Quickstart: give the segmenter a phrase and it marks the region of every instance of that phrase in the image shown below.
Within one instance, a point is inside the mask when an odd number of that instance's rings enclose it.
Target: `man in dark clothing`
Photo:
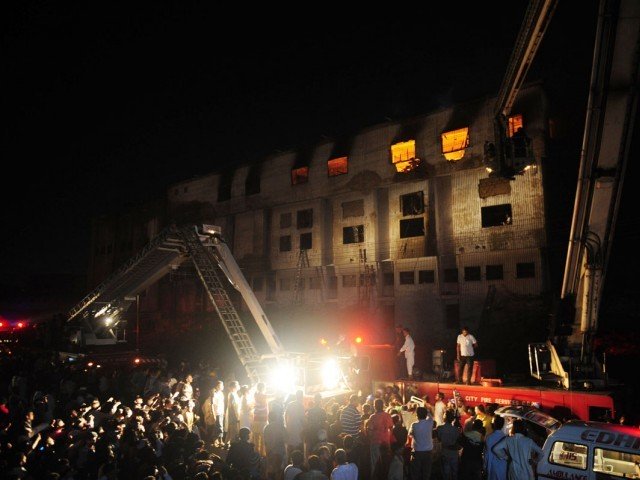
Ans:
[[[296,478],[296,480],[328,480],[328,476],[323,473],[323,467],[322,463],[320,459],[317,455],[311,455],[308,459],[308,463],[309,471],[299,474]]]
[[[483,426],[481,420],[474,420],[471,431],[465,432],[459,437],[459,442],[463,448],[460,466],[460,480],[481,480],[482,476],[484,443],[483,440]]]
[[[254,445],[249,442],[250,432],[250,428],[242,427],[239,432],[239,439],[231,444],[226,460],[228,465],[245,475],[251,478],[258,478],[260,469],[260,456],[255,450]]]
[[[460,448],[458,441],[460,430],[453,425],[456,416],[452,410],[446,410],[444,423],[437,428],[437,436],[441,443],[442,449],[441,456],[443,480],[457,480],[458,476],[458,452]]]

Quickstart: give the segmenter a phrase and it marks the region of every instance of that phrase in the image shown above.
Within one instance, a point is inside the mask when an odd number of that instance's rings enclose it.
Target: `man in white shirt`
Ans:
[[[435,397],[436,401],[434,407],[434,419],[437,426],[445,425],[445,419],[446,405],[444,401],[444,393],[438,392]]]
[[[415,344],[410,334],[410,330],[407,328],[403,328],[403,333],[405,340],[403,345],[398,353],[399,357],[404,351],[404,355],[406,360],[408,379],[412,379],[413,368],[415,361]]]
[[[460,363],[460,373],[463,381],[466,381],[467,386],[471,384],[472,369],[475,352],[478,346],[475,337],[469,333],[468,327],[462,326],[461,333],[457,338],[457,358]]]
[[[358,469],[356,464],[348,462],[346,451],[342,449],[338,449],[335,453],[335,467],[331,473],[331,480],[358,480]]]
[[[225,406],[224,385],[222,381],[217,381],[213,389],[211,397],[211,407],[212,413],[215,418],[215,429],[214,427],[215,446],[223,446],[224,430],[225,421],[224,423]]]

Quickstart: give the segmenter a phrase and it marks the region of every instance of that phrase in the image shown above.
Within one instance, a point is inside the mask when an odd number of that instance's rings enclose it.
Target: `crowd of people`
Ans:
[[[441,393],[434,400],[401,394],[399,388],[391,386],[363,395],[323,399],[318,393],[313,400],[303,398],[302,393],[269,395],[267,385],[245,386],[235,381],[223,382],[202,365],[182,364],[174,369],[164,366],[126,369],[62,363],[56,359],[25,352],[0,355],[0,473],[9,479],[158,479],[169,480],[198,479],[343,480],[376,479],[389,480],[442,478],[447,479],[532,479],[530,460],[539,449],[517,421],[511,426],[512,436],[506,435],[502,417],[494,416],[490,406],[465,407],[459,400],[446,401]]]

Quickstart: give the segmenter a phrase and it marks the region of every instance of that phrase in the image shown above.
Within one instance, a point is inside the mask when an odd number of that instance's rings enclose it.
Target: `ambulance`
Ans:
[[[571,421],[563,425],[549,436],[544,444],[542,457],[537,464],[537,479],[589,480],[630,479],[640,479],[640,429],[612,424],[596,422]]]

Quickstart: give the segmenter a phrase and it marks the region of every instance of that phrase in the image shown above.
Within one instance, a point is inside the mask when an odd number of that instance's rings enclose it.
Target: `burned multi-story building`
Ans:
[[[546,242],[542,160],[544,156],[548,122],[545,96],[540,86],[534,85],[522,90],[508,122],[509,136],[522,126],[531,140],[535,162],[513,180],[491,177],[484,161],[485,143],[494,137],[493,99],[484,99],[397,122],[393,121],[367,128],[350,137],[327,140],[308,148],[275,154],[257,163],[235,166],[230,158],[215,163],[232,165],[226,169],[170,186],[167,192],[167,218],[178,223],[211,223],[219,226],[258,298],[276,325],[296,325],[324,319],[350,319],[369,328],[371,338],[388,341],[396,324],[408,325],[426,348],[447,345],[463,323],[477,330],[498,298],[514,298],[518,304],[539,296],[545,289],[545,252]],[[159,299],[144,306],[174,323],[184,317],[197,318],[212,311],[195,278],[180,282],[178,273],[155,289]]]

